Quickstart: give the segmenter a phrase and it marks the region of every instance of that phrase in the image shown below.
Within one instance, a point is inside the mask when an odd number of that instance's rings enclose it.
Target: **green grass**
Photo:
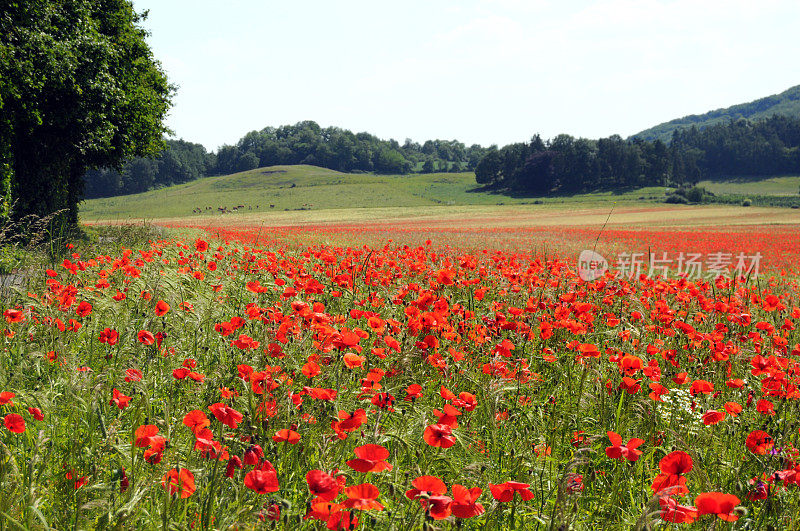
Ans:
[[[744,195],[752,195],[794,197],[800,198],[800,176],[779,176],[781,177],[759,178],[748,177],[730,178],[725,180],[703,181],[698,184],[713,193],[719,195],[727,194]]]
[[[139,194],[84,201],[81,208],[81,217],[84,222],[136,219],[160,219],[221,217],[218,208],[225,207],[230,211],[236,206],[245,205],[233,215],[242,218],[242,214],[281,217],[294,213],[307,220],[317,217],[312,212],[359,209],[380,210],[386,213],[406,211],[419,215],[434,207],[481,207],[525,205],[567,209],[601,207],[616,203],[620,206],[653,205],[664,202],[666,187],[648,187],[617,193],[606,191],[567,196],[539,197],[512,196],[478,190],[473,172],[400,175],[350,174],[307,165],[262,168],[230,175],[203,178],[193,182]],[[798,196],[800,175],[761,179],[733,178],[722,181],[704,181],[699,184],[718,196],[732,198],[730,203],[739,204],[742,197],[752,197],[755,204],[769,205],[770,197],[786,202]],[[224,219],[232,219],[232,214],[226,214]]]
[[[201,208],[204,215],[217,214],[219,207],[231,208],[244,205],[238,212],[250,213],[307,210],[394,207],[418,207],[480,205],[547,204],[565,204],[587,205],[610,202],[623,202],[660,201],[664,196],[664,188],[650,187],[619,194],[608,192],[549,198],[515,197],[486,192],[477,192],[474,173],[440,173],[413,175],[348,174],[312,166],[300,165],[263,168],[230,175],[204,178],[190,183],[139,194],[84,201],[81,207],[82,221],[140,218],[162,218],[191,217],[195,208]]]

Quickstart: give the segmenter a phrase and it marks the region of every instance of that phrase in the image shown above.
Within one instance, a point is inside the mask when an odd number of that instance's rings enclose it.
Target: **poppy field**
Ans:
[[[216,231],[197,237],[175,236],[134,245],[75,246],[63,261],[37,271],[30,285],[2,296],[3,342],[0,362],[0,529],[127,529],[134,528],[251,529],[629,529],[788,529],[800,527],[800,451],[798,415],[800,287],[787,257],[757,279],[619,278],[610,273],[588,284],[576,275],[574,259],[499,247],[456,246],[443,234],[427,231],[433,241],[357,245],[285,243],[275,231]],[[776,250],[795,240],[776,230]]]

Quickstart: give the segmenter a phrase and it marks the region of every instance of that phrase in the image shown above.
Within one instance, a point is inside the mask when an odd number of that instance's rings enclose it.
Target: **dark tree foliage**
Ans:
[[[762,176],[800,173],[800,119],[777,115],[764,120],[750,121],[742,119],[701,129],[695,128],[674,132],[669,146],[660,140],[648,141],[637,138],[627,141],[616,135],[595,140],[559,135],[546,143],[537,135],[527,144],[511,144],[500,149],[490,148],[476,166],[476,181],[482,185],[535,194],[562,193],[577,193],[595,190],[611,190],[647,186],[680,185],[706,179],[736,176]]]
[[[137,157],[126,163],[121,169],[105,168],[87,171],[85,178],[85,198],[95,198],[137,193],[154,188],[189,182],[207,175],[216,166],[216,156],[208,153],[202,145],[179,140],[167,140],[165,149],[155,158]]]
[[[67,211],[56,222],[77,223],[78,205],[83,193],[82,178],[88,168],[120,167],[125,160],[158,152],[166,129],[163,123],[174,90],[145,41],[146,32],[139,25],[142,19],[127,0],[28,0],[0,2],[0,179],[4,213],[8,214],[8,205],[14,201],[16,215],[34,214],[44,216],[59,210]],[[147,170],[136,166],[130,170],[137,175]]]

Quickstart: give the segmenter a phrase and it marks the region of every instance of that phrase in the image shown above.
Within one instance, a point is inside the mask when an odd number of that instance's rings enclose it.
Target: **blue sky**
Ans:
[[[616,134],[626,136],[666,120],[764,97],[800,83],[800,40],[797,36],[800,2],[795,0],[436,0],[395,2],[350,0],[225,1],[194,0],[132,0],[137,10],[151,11],[144,26],[152,32],[149,42],[178,90],[168,122],[177,137],[201,143],[211,150],[234,143],[248,131],[309,120],[397,140],[453,139],[484,145],[526,141],[536,132],[547,138],[563,133],[594,138]]]

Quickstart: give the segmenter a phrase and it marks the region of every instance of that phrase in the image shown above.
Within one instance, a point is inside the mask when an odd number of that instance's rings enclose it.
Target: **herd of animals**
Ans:
[[[205,208],[199,207],[192,208],[192,214],[201,214],[207,212],[215,212],[222,214],[237,212],[241,210],[259,210],[259,205],[238,205],[230,208],[226,206],[220,206],[215,209],[210,206],[206,206]],[[303,210],[310,209],[314,204],[303,204],[301,208]],[[270,204],[268,208],[275,209],[275,204]]]

